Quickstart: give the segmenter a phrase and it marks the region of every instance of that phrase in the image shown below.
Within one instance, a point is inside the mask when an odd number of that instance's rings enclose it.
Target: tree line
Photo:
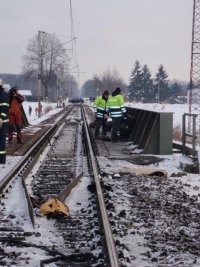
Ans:
[[[159,68],[153,79],[151,72],[146,64],[142,67],[138,59],[136,61],[130,75],[129,83],[127,84],[124,82],[119,73],[115,70],[112,71],[108,69],[101,74],[100,75],[96,75],[91,79],[85,82],[82,88],[82,96],[89,97],[95,97],[101,94],[106,89],[112,92],[116,87],[120,87],[126,98],[131,101],[146,102],[164,102],[168,101],[173,103],[178,96],[186,96],[188,84],[189,83],[175,80],[173,81],[169,81],[167,72],[162,64],[158,67]]]
[[[145,102],[156,102],[154,101],[160,102],[171,101],[179,96],[185,96],[187,93],[187,83],[178,81],[169,81],[167,72],[162,64],[158,67],[158,71],[155,75],[155,78],[153,78],[149,69],[147,65],[141,66],[140,62],[137,59],[131,72],[128,88],[128,96],[130,100]]]
[[[74,76],[70,74],[70,59],[64,46],[56,36],[55,34],[47,34],[43,32],[39,32],[30,40],[29,40],[26,52],[23,58],[22,74],[9,74],[1,73],[0,77],[12,86],[17,86],[21,89],[27,89],[31,91],[33,95],[42,97],[44,99],[57,100],[58,97],[67,98],[79,97],[79,93],[78,84]],[[150,102],[163,102],[175,100],[179,96],[186,96],[188,83],[179,81],[169,81],[167,72],[162,64],[158,67],[158,71],[153,78],[150,70],[147,65],[141,66],[139,60],[136,60],[130,74],[130,76],[128,84],[121,78],[119,72],[116,70],[107,69],[100,74],[96,74],[84,83],[81,89],[81,96],[86,97],[95,97],[101,94],[105,90],[114,91],[116,87],[120,87],[125,97],[131,101]]]
[[[86,97],[95,97],[101,94],[106,89],[111,92],[117,87],[121,87],[122,91],[127,99],[131,101],[146,102],[175,102],[174,100],[179,96],[186,96],[188,84],[189,83],[175,80],[173,81],[169,81],[167,72],[162,64],[160,65],[156,74],[155,73],[155,78],[152,77],[151,72],[146,64],[142,67],[138,59],[136,61],[130,75],[129,82],[130,83],[126,84],[115,69],[114,71],[108,70],[104,71],[101,75],[96,75],[91,79],[85,82],[82,88],[82,95]]]

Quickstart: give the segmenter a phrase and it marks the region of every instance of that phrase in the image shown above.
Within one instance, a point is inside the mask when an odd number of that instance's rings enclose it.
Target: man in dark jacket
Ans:
[[[6,162],[6,139],[8,120],[8,114],[9,102],[9,98],[8,94],[4,91],[3,86],[4,82],[0,79],[0,164],[5,164]]]

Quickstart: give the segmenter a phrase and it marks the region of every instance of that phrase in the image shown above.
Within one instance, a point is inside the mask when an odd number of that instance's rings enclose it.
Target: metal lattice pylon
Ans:
[[[196,126],[197,136],[197,142],[200,143],[200,0],[194,0],[193,7],[193,19],[192,34],[192,38],[191,59],[190,79],[189,102],[189,112],[192,113],[197,114]]]

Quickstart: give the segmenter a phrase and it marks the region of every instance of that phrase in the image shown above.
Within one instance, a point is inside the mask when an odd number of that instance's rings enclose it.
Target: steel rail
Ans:
[[[20,170],[25,164],[32,155],[36,156],[37,152],[40,151],[44,144],[44,140],[45,142],[45,143],[49,141],[49,137],[54,133],[58,126],[59,126],[66,115],[66,113],[60,120],[52,125],[37,142],[33,145],[13,168],[0,182],[0,193],[2,193],[6,186],[10,181]]]
[[[93,151],[93,149],[91,143],[88,129],[86,120],[85,115],[83,110],[82,115],[83,113],[83,118],[85,129],[88,145],[92,164],[94,179],[95,177],[95,182],[96,186],[98,199],[99,203],[102,220],[106,241],[108,252],[109,259],[111,267],[117,267],[121,266],[119,264],[117,252],[114,240],[112,233],[112,230],[110,225],[106,207],[104,199],[100,182],[101,177],[98,172],[97,169],[95,158]]]
[[[32,146],[20,160],[0,182],[0,194],[3,194],[3,192],[11,180],[15,178],[18,173],[21,173],[18,175],[22,177],[22,184],[24,188],[27,202],[29,210],[29,214],[33,225],[34,227],[34,217],[32,204],[29,195],[24,181],[30,172],[32,170],[33,166],[38,159],[41,152],[42,151],[43,151],[50,139],[62,123],[66,116],[71,110],[74,106],[70,106],[70,107],[60,119],[52,125],[36,143]],[[24,169],[23,171],[21,170]]]
[[[46,140],[48,139],[50,135],[56,127],[56,125],[54,125],[43,135],[41,139],[39,139],[19,161],[13,168],[0,182],[0,192],[1,194],[7,185],[12,179],[20,170],[27,162],[31,156],[35,154],[35,151],[39,151],[38,150],[44,142],[44,140]]]

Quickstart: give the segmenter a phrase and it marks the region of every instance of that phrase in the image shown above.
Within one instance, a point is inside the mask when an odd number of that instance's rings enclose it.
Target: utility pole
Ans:
[[[59,81],[58,74],[55,76],[57,77],[56,82],[56,91],[57,105],[57,109],[59,106]]]
[[[196,126],[197,134],[197,142],[200,143],[200,37],[199,39],[200,33],[200,0],[194,0],[193,3],[193,14],[192,35],[191,56],[190,81],[189,90],[189,112],[197,114]],[[190,121],[189,124],[188,128],[190,128]]]
[[[42,76],[42,65],[43,65],[41,44],[41,31],[38,31],[38,47],[39,61],[38,78],[38,117],[41,117],[41,104],[42,88],[42,80],[41,82]]]
[[[69,98],[72,98],[72,87],[71,89],[72,85],[71,80],[71,76],[69,73],[68,87],[69,85]]]
[[[44,57],[43,44],[42,35],[45,34],[46,34],[46,32],[40,31],[38,31],[38,49],[39,59],[39,63],[38,80],[38,117],[41,117],[41,111],[42,107],[41,103],[42,91],[42,85],[43,69],[43,55]],[[46,98],[46,90],[45,92],[45,100]]]

